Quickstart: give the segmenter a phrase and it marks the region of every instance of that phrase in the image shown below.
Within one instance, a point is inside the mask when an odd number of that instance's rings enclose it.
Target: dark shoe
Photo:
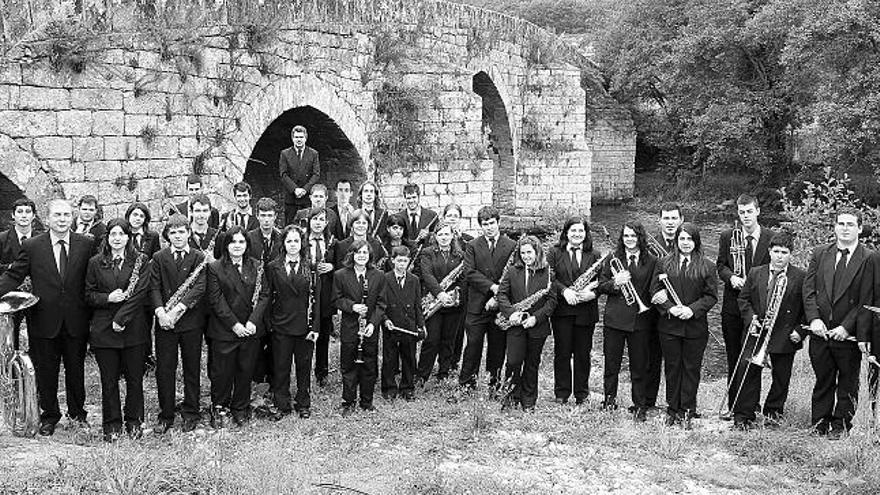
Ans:
[[[116,431],[112,431],[114,432],[105,432],[103,435],[103,441],[107,443],[111,443],[118,440],[121,437],[120,432]]]
[[[575,404],[576,406],[580,406],[584,404],[586,399],[584,398],[576,398],[575,400]]]
[[[646,422],[647,420],[647,412],[646,408],[636,408],[634,415],[634,421],[639,422]]]
[[[56,425],[52,423],[45,422],[40,424],[39,431],[40,436],[50,436],[54,434]]]
[[[526,413],[535,413],[536,407],[535,405],[531,405],[529,406],[523,406],[523,411]]]
[[[197,428],[199,424],[199,419],[185,419],[183,423],[182,430],[185,433],[192,432]]]
[[[317,378],[317,383],[318,387],[323,388],[325,388],[327,385],[327,377],[321,377]]]
[[[735,419],[732,428],[734,430],[740,431],[744,432],[750,430],[753,426],[752,421],[749,420]]]
[[[608,399],[604,400],[601,404],[601,408],[604,410],[609,411],[613,411],[618,409],[618,404],[617,404],[615,399],[611,398],[613,399]]]
[[[568,399],[567,398],[557,397],[554,400],[555,403],[561,405],[565,405],[568,403]]]
[[[171,430],[173,426],[173,420],[168,421],[164,420],[159,420],[154,430],[155,434],[164,434]]]
[[[689,413],[688,413],[690,418],[693,419],[700,419],[702,418],[702,414],[698,411],[693,411]]]
[[[216,429],[225,428],[229,426],[230,419],[229,412],[225,407],[221,406],[215,406],[211,409],[210,422],[210,426]]]
[[[245,413],[241,413],[237,414],[233,414],[232,419],[234,423],[237,427],[243,427],[249,422],[250,418],[249,414]]]
[[[412,393],[406,393],[402,395],[403,400],[404,400],[407,402],[411,402],[415,400],[414,394]]]
[[[382,395],[383,399],[387,401],[393,401],[397,398],[397,394],[395,393],[391,393],[384,392]]]
[[[414,386],[417,388],[422,388],[425,386],[426,380],[425,378],[420,376],[421,377],[416,377],[414,381]]]
[[[844,429],[836,428],[832,428],[827,435],[827,439],[830,441],[837,441],[842,439],[846,435],[846,431]]]
[[[142,438],[143,434],[143,430],[140,424],[131,423],[125,425],[126,435],[131,439],[136,440]]]
[[[360,406],[361,409],[366,412],[374,412],[376,411],[376,407],[371,403],[361,403]]]
[[[449,378],[449,373],[447,372],[438,372],[436,375],[436,379],[439,381],[444,381]]]
[[[671,427],[680,422],[679,418],[676,415],[668,413],[667,414],[664,423],[667,427]]]
[[[80,428],[87,429],[89,428],[89,424],[87,420],[85,415],[81,415],[77,416],[68,416],[69,424],[74,427]]]
[[[311,417],[311,413],[309,408],[301,408],[298,413],[300,418],[303,419],[308,419]]]

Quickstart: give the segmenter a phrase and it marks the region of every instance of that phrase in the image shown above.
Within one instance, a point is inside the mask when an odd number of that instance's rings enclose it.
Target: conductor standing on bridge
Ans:
[[[279,161],[280,174],[285,193],[285,225],[293,223],[298,209],[307,208],[311,205],[308,192],[314,184],[318,182],[320,174],[319,156],[317,151],[305,145],[308,134],[305,127],[298,125],[291,130],[292,146],[281,151]]]

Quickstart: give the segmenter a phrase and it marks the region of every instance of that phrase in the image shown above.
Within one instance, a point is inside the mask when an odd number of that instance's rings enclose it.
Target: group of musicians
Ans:
[[[499,210],[487,205],[478,211],[479,236],[473,238],[460,229],[461,207],[450,203],[440,214],[421,206],[418,185],[404,185],[405,209],[393,214],[384,207],[377,183],[364,181],[351,205],[352,181],[337,181],[335,205],[327,206],[328,188],[318,182],[320,167],[317,152],[306,145],[307,131],[297,125],[290,134],[294,145],[280,154],[280,176],[285,192],[284,229],[276,228],[278,205],[268,197],[251,203],[251,188],[246,182],[234,185],[235,207],[221,216],[204,193],[199,176],[187,177],[188,200],[159,213],[166,218],[161,235],[151,230],[151,209],[134,202],[122,217],[100,222],[96,197],[83,196],[75,208],[65,200],[49,201],[43,234],[34,229],[36,206],[26,198],[15,202],[12,227],[0,235],[0,295],[16,289],[27,279],[39,302],[27,311],[29,351],[35,365],[41,413],[40,435],[52,435],[61,416],[57,393],[61,362],[65,369],[67,415],[72,423],[86,426],[84,362],[90,346],[101,376],[104,438],[109,441],[121,435],[140,436],[144,419],[143,376],[155,367],[159,408],[158,432],[170,430],[179,411],[185,432],[200,424],[200,372],[204,341],[210,386],[212,427],[246,423],[252,416],[252,383],[269,383],[269,405],[256,412],[273,421],[295,412],[303,419],[311,416],[311,372],[320,387],[327,385],[333,317],[338,311],[343,415],[373,408],[376,379],[385,400],[410,400],[432,376],[444,381],[460,367],[457,379],[462,395],[476,389],[484,350],[489,392],[506,408],[535,410],[541,357],[546,339],[553,333],[555,402],[582,404],[588,399],[593,331],[600,317],[598,298],[605,294],[603,408],[617,409],[618,381],[625,346],[628,350],[633,419],[642,423],[656,406],[662,366],[666,384],[666,424],[691,427],[709,332],[707,314],[717,302],[718,275],[723,282],[722,327],[728,366],[727,416],[739,430],[754,426],[759,408],[767,425],[776,424],[784,414],[794,355],[807,337],[816,381],[812,397],[812,419],[816,433],[837,439],[853,426],[862,354],[873,348],[875,318],[864,306],[874,304],[875,269],[880,257],[859,242],[862,219],[858,210],[836,211],[835,241],[814,251],[807,272],[791,265],[792,236],[760,227],[758,200],[745,194],[736,200],[740,226],[722,233],[717,263],[704,256],[699,227],[685,221],[679,205],[665,204],[659,213],[660,235],[655,239],[639,221],[627,221],[619,230],[613,250],[603,255],[594,247],[587,219],[574,215],[563,224],[558,242],[546,251],[533,235],[513,240],[499,231]],[[771,363],[772,386],[760,410],[761,368]],[[178,354],[182,370],[184,397],[177,402]],[[120,400],[119,379],[125,379],[125,405]]]

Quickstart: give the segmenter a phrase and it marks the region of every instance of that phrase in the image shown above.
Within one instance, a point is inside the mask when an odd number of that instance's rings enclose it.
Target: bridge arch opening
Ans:
[[[312,106],[300,106],[285,111],[271,122],[254,145],[247,163],[244,175],[244,181],[251,185],[253,198],[272,197],[279,205],[279,212],[283,212],[284,196],[280,178],[279,165],[279,157],[282,150],[293,145],[290,136],[292,128],[297,125],[303,125],[308,131],[307,146],[314,148],[320,156],[321,173],[319,182],[327,186],[329,193],[328,201],[335,201],[334,190],[338,180],[344,178],[351,180],[354,188],[366,178],[364,163],[354,144],[340,127],[330,116]]]
[[[515,207],[515,183],[516,173],[511,129],[507,110],[498,89],[489,75],[482,71],[474,75],[472,83],[473,91],[482,98],[482,135],[488,151],[489,157],[494,161],[493,180],[493,203],[502,213],[513,214]]]

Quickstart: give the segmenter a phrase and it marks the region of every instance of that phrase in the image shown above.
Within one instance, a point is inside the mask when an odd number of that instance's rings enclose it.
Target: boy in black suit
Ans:
[[[169,217],[174,214],[179,214],[185,216],[191,221],[192,219],[192,201],[196,196],[203,195],[203,186],[201,177],[196,174],[192,174],[187,177],[186,186],[188,196],[187,200],[178,204],[173,208],[166,212]],[[217,209],[212,207],[209,214],[208,225],[215,229],[219,227],[220,214]]]
[[[392,248],[392,257],[393,269],[385,274],[385,290],[386,312],[385,329],[383,337],[382,393],[384,399],[394,399],[398,394],[408,401],[413,400],[415,366],[416,362],[416,343],[424,333],[425,322],[421,306],[421,293],[419,280],[407,270],[410,262],[410,249],[402,245]],[[395,369],[400,369],[401,377],[399,386],[395,379]],[[416,334],[407,333],[397,329],[402,329]]]
[[[755,328],[761,332],[760,338],[753,334],[747,334],[744,344],[746,350],[733,381],[734,394],[740,394],[733,404],[734,427],[738,429],[749,429],[755,419],[755,413],[760,399],[762,366],[750,363],[751,357],[757,353],[756,347],[767,341],[767,355],[771,366],[772,384],[763,407],[763,414],[768,421],[775,424],[781,418],[788,393],[794,357],[807,333],[800,325],[804,322],[803,303],[803,282],[806,275],[805,271],[790,264],[793,241],[790,235],[785,233],[775,233],[771,238],[769,245],[770,264],[752,268],[739,295],[739,304],[745,328],[749,328],[753,320],[759,324],[765,321],[774,289],[784,277],[786,286],[771,329]]]
[[[203,251],[210,258],[215,259],[219,258],[219,244],[220,246],[219,231],[215,228],[210,226],[209,221],[211,209],[211,203],[209,198],[205,195],[197,195],[191,201],[191,219],[189,243],[190,247]]]
[[[277,204],[273,199],[265,197],[259,199],[256,204],[258,228],[251,230],[247,233],[251,251],[251,256],[262,261],[265,270],[270,263],[281,254],[283,247],[282,233],[276,226]],[[271,384],[273,364],[271,344],[272,340],[271,333],[267,331],[261,338],[260,349],[254,371],[253,382]],[[269,328],[268,322],[269,312],[264,313],[267,328]]]
[[[164,236],[171,245],[154,254],[151,269],[151,297],[157,324],[155,330],[156,376],[160,410],[159,414],[160,432],[167,432],[174,423],[176,379],[179,349],[183,366],[184,396],[181,412],[184,421],[183,431],[193,431],[200,420],[199,408],[200,364],[202,337],[206,324],[205,306],[202,301],[206,289],[205,256],[200,250],[192,248],[188,243],[190,232],[187,219],[181,215],[173,215],[166,224]]]
[[[83,195],[78,202],[77,216],[72,230],[77,233],[89,237],[93,238],[93,254],[97,253],[106,234],[106,225],[98,219],[98,202],[96,197],[92,195]]]
[[[258,228],[258,221],[254,214],[253,208],[250,203],[251,199],[251,186],[245,182],[239,182],[233,185],[233,191],[236,207],[234,210],[224,213],[220,222],[220,228],[221,232],[225,232],[234,226],[239,226],[243,228],[245,232]]]

